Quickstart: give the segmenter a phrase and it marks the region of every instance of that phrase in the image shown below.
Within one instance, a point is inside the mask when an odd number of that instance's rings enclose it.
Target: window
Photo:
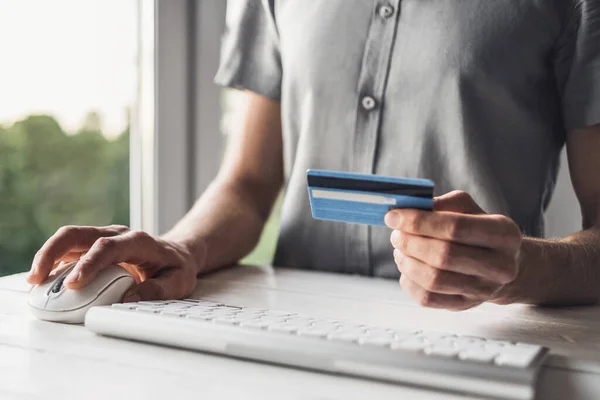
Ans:
[[[0,76],[0,223],[0,276],[27,270],[35,251],[62,225],[86,225],[129,224],[129,137],[132,112],[135,108],[137,76],[138,0],[5,0],[0,3],[0,37],[4,38],[2,48],[3,61]]]

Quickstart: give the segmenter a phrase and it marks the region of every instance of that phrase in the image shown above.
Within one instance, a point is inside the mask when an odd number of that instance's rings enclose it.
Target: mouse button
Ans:
[[[48,299],[45,289],[38,286],[34,286],[31,290],[29,294],[28,301],[29,306],[41,310],[45,309],[46,304]]]
[[[76,262],[73,262],[59,268],[59,269],[52,271],[51,276],[48,280],[41,285],[40,284],[40,288],[45,288],[45,292],[46,296],[52,296],[52,295],[60,292],[64,287],[64,281],[66,278],[76,265]]]
[[[46,306],[51,297],[59,295],[60,291],[56,293],[52,293],[52,289],[56,290],[58,282],[61,278],[66,278],[68,274],[74,267],[75,263],[60,266],[59,269],[54,270],[48,279],[44,282],[38,285],[33,285],[29,293],[28,299],[28,303],[31,307],[42,310],[46,309]],[[64,279],[63,280],[61,287],[64,287]]]
[[[51,293],[47,303],[45,309],[49,311],[69,311],[84,307],[95,301],[98,296],[109,286],[115,281],[123,277],[129,277],[132,281],[133,279],[126,270],[116,264],[115,266],[110,266],[100,271],[94,279],[83,288],[75,290],[64,289],[55,294]]]
[[[135,284],[135,280],[130,276],[126,277],[122,277],[110,284],[98,297],[91,305],[97,306],[108,305],[121,302],[126,291],[131,288]]]

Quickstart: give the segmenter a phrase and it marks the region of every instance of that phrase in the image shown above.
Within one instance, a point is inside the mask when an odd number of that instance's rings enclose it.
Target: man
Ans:
[[[600,27],[600,0],[466,0],[460,1],[424,0],[230,0],[218,83],[246,90],[247,108],[242,129],[232,137],[220,174],[191,211],[167,234],[158,238],[122,227],[66,227],[59,230],[36,255],[28,282],[41,283],[59,262],[81,259],[66,281],[69,288],[79,288],[91,281],[99,270],[112,263],[126,263],[140,282],[124,300],[180,298],[192,291],[198,274],[234,263],[254,247],[280,188],[286,191],[275,265],[398,278],[404,290],[423,306],[461,311],[487,301],[499,303],[593,303],[600,297]],[[436,181],[435,211],[397,210],[385,216],[389,229],[312,220],[308,204],[305,171],[310,168],[426,178]],[[574,187],[581,205],[584,230],[561,240],[543,240],[543,213],[553,191],[560,149],[566,143]]]

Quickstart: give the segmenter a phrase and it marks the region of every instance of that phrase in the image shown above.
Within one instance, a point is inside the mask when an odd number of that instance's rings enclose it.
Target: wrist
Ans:
[[[207,251],[208,247],[205,238],[195,238],[191,239],[185,238],[172,238],[165,235],[163,239],[170,242],[181,250],[193,265],[197,274],[199,274],[207,271],[207,262],[208,256]]]
[[[582,273],[581,262],[577,262],[577,245],[566,240],[547,240],[531,238],[524,238],[519,263],[519,273],[516,279],[503,288],[492,302],[500,304],[522,303],[526,304],[547,305],[586,304],[593,301],[589,287],[593,283],[587,282]]]
[[[539,275],[539,271],[538,265],[544,265],[544,253],[543,244],[540,240],[529,238],[523,238],[519,252],[517,261],[518,265],[518,273],[515,280],[505,285],[497,294],[491,302],[503,305],[517,303],[536,304],[542,302],[542,299],[546,297],[545,290],[545,286],[546,278]]]

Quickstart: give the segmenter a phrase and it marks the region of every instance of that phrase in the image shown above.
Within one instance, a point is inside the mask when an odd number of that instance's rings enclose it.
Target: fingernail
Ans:
[[[397,230],[394,230],[390,236],[390,242],[395,246],[400,242],[401,238],[401,231]]]
[[[400,250],[396,249],[394,249],[393,254],[395,261],[398,263],[402,262],[404,256]]]
[[[136,302],[140,301],[142,300],[140,296],[136,293],[135,293],[130,292],[125,294],[122,300],[123,303]]]
[[[31,267],[30,271],[27,277],[27,281],[28,280],[32,277],[37,274],[38,268],[38,267],[37,263],[33,263]]]
[[[80,280],[81,274],[82,273],[78,272],[72,271],[67,277],[64,282],[65,283],[74,283]]]
[[[32,284],[33,284],[33,277],[35,273],[33,271],[29,273],[26,277],[26,282]]]
[[[385,215],[385,216],[384,220],[387,226],[391,228],[393,228],[397,226],[400,222],[401,217],[397,212],[391,211]]]

